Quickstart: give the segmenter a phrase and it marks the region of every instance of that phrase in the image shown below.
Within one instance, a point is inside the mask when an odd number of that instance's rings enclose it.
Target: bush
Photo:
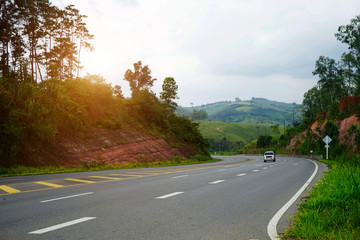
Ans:
[[[262,148],[270,146],[272,140],[272,136],[265,135],[263,136],[259,136],[258,140],[257,141],[257,148]]]

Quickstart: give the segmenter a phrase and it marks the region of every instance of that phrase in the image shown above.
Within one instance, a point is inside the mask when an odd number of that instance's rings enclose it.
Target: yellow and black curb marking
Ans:
[[[146,171],[133,172],[129,172],[113,174],[109,174],[100,176],[95,175],[93,176],[85,176],[72,178],[55,179],[51,180],[30,182],[16,183],[5,185],[0,185],[0,195],[6,195],[20,193],[36,191],[52,189],[66,187],[103,182],[115,181],[143,177],[171,173],[182,172],[192,170],[197,170],[215,167],[219,167],[228,165],[239,164],[255,160],[253,159],[249,159],[249,160],[239,163],[226,164],[206,166],[194,166],[190,167],[167,169]]]

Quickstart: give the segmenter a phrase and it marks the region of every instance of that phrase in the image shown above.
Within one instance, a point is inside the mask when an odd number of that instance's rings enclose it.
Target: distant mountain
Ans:
[[[295,103],[286,103],[268,100],[263,98],[253,98],[249,100],[242,101],[238,99],[237,101],[225,101],[201,105],[202,106],[186,107],[180,107],[178,111],[179,114],[191,117],[193,112],[206,111],[208,116],[207,120],[215,121],[230,122],[252,124],[275,124],[284,125],[284,119],[286,126],[292,125],[293,121],[299,121],[301,117],[301,114],[299,110],[299,105]]]

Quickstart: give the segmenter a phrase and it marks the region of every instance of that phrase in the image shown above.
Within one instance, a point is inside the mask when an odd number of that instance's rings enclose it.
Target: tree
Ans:
[[[142,68],[142,63],[143,62],[139,61],[138,62],[133,64],[134,66],[134,72],[129,69],[125,72],[124,79],[124,80],[129,82],[131,91],[132,91],[133,96],[136,91],[149,90],[149,88],[153,86],[153,84],[156,79],[151,77],[151,71],[147,65],[143,66]]]
[[[115,85],[114,89],[114,93],[116,97],[123,99],[124,97],[122,91],[121,86],[117,85]]]
[[[340,67],[341,67],[343,71],[343,75],[344,81],[346,84],[346,94],[349,96],[353,96],[355,95],[356,85],[356,73],[354,69],[353,58],[354,57],[350,54],[352,53],[343,53],[340,62]]]
[[[334,59],[328,58],[329,57],[320,56],[315,65],[315,70],[313,71],[313,75],[318,75],[320,79],[318,83],[322,89],[327,92],[330,97],[330,103],[334,102],[334,101],[338,102],[344,95],[344,84],[342,76],[342,71],[338,63],[336,63]]]
[[[208,115],[206,111],[205,110],[201,110],[193,109],[193,111],[191,115],[191,118],[194,120],[204,120],[208,118]]]
[[[177,107],[177,103],[172,100],[178,99],[177,93],[178,89],[178,87],[174,78],[170,77],[166,77],[164,80],[162,87],[162,91],[160,94],[160,98],[165,104],[168,109],[173,112],[175,111]]]
[[[348,45],[349,53],[346,53],[344,61],[347,69],[347,74],[351,70],[353,71],[352,76],[352,80],[357,86],[357,93],[360,93],[360,14],[354,18],[350,20],[350,24],[346,25],[339,26],[338,31],[335,36],[339,41]]]
[[[80,14],[78,10],[73,5],[69,5],[63,10],[51,5],[50,0],[24,1],[2,0],[0,3],[0,49],[2,49],[0,59],[0,72],[4,77],[9,76],[16,77],[20,80],[36,83],[38,80],[43,81],[49,78],[58,78],[63,79],[73,77],[79,73],[80,65],[80,54],[81,46],[91,50],[93,46],[88,42],[94,37],[89,33],[83,20],[86,16]]]
[[[319,90],[315,87],[313,87],[304,94],[303,105],[303,106],[305,117],[315,118],[317,114],[323,112],[324,110],[321,97],[321,90]]]
[[[279,132],[279,125],[274,125],[273,127],[272,125],[273,131],[274,134],[278,134]]]
[[[258,137],[257,143],[257,147],[260,148],[266,147],[270,146],[272,138],[272,136],[264,135],[262,135]]]
[[[324,127],[324,137],[327,136],[329,136],[333,141],[337,141],[339,136],[339,131],[337,125],[337,124],[332,121],[328,120],[330,121],[327,121]]]

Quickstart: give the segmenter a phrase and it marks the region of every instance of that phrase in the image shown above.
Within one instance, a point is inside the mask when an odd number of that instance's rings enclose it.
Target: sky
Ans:
[[[72,3],[82,14],[87,15],[85,22],[90,33],[94,35],[93,45],[95,49],[93,52],[82,52],[81,62],[84,67],[81,74],[99,74],[114,86],[119,84],[127,98],[131,95],[128,82],[124,81],[124,74],[127,69],[133,70],[133,63],[142,61],[143,66],[149,65],[152,77],[157,79],[152,89],[158,97],[165,77],[173,77],[178,85],[178,104],[182,106],[198,105],[220,101],[234,101],[236,97],[246,101],[254,97],[290,103],[302,103],[304,93],[316,85],[318,78],[312,74],[317,59],[322,55],[339,60],[342,53],[347,51],[347,46],[337,41],[334,35],[340,25],[348,25],[351,19],[360,14],[360,0],[208,0],[53,0],[52,4],[62,8]]]

